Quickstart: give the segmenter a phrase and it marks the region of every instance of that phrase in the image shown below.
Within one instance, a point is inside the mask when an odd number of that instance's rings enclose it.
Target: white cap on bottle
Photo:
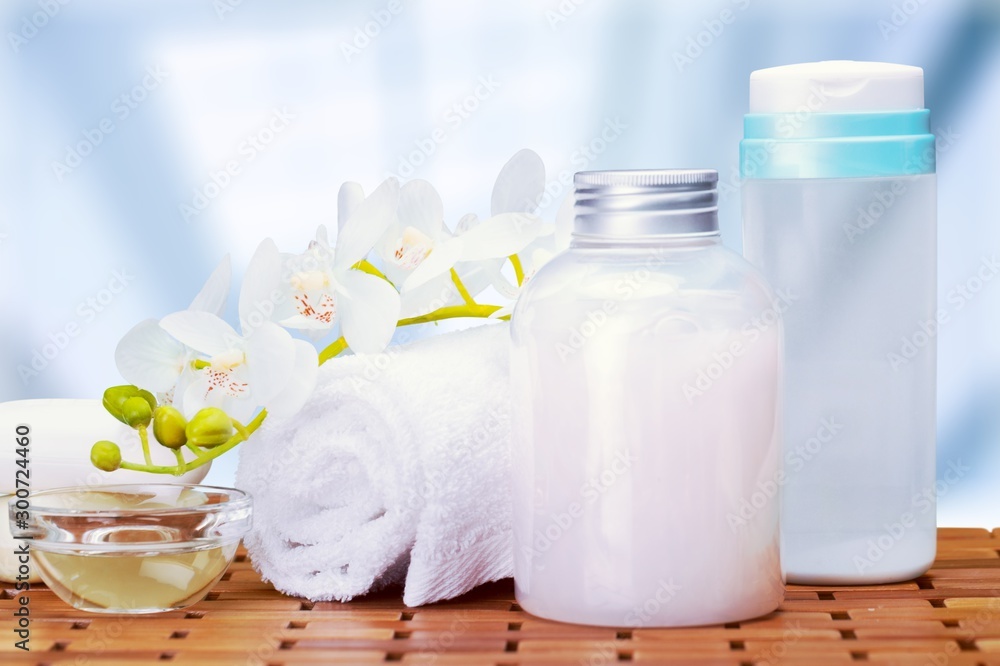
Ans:
[[[898,111],[924,108],[923,89],[923,70],[919,67],[887,63],[850,61],[824,61],[775,67],[754,71],[750,78],[750,113],[783,113],[800,111],[833,112]]]

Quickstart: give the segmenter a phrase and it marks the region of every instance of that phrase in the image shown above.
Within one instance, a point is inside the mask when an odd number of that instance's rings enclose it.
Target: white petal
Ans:
[[[191,304],[188,309],[209,312],[221,317],[224,313],[230,289],[231,277],[231,256],[227,254],[210,276]]]
[[[279,326],[271,322],[265,322],[253,331],[246,341],[246,366],[249,373],[250,394],[255,404],[266,407],[271,398],[277,394],[287,382],[293,370],[296,352],[293,339],[290,334]]]
[[[350,217],[364,200],[364,194],[362,186],[355,182],[344,182],[341,187],[338,196],[338,209],[337,214],[338,233],[341,233],[344,226]]]
[[[178,341],[201,353],[212,356],[241,347],[242,339],[231,326],[214,314],[197,311],[181,311],[164,317],[159,325]]]
[[[246,424],[256,409],[252,399],[248,398],[233,398],[220,391],[208,391],[208,382],[201,375],[185,389],[179,404],[175,401],[175,405],[187,419],[192,418],[197,412],[206,407],[217,407],[222,409],[232,418]]]
[[[184,367],[185,355],[184,346],[173,338],[152,318],[138,324],[125,334],[115,350],[115,360],[120,374],[130,383],[150,391],[161,392],[169,391],[176,383]]]
[[[175,395],[175,406],[189,419],[202,409],[209,406],[222,407],[226,402],[224,394],[216,391],[208,392],[209,385],[203,370],[197,374],[195,379],[190,383],[179,397]]]
[[[513,305],[508,305],[501,308],[492,313],[487,317],[490,319],[500,319],[501,317],[508,316],[512,315],[513,311]]]
[[[521,150],[506,163],[499,174],[492,193],[491,214],[495,216],[504,213],[534,212],[537,208],[545,188],[545,173],[543,161],[536,153],[530,150]]]
[[[408,182],[400,189],[397,215],[399,230],[412,226],[433,240],[441,236],[444,225],[443,219],[444,215],[443,206],[440,196],[431,184],[424,180],[414,180]]]
[[[318,356],[315,346],[303,340],[292,340],[295,347],[295,357],[290,378],[278,395],[272,397],[266,406],[270,414],[284,418],[292,416],[298,412],[303,406],[315,387],[318,374]]]
[[[400,187],[397,179],[389,178],[358,206],[343,226],[337,239],[334,260],[334,269],[346,270],[361,259],[365,258],[393,222],[397,208]]]
[[[477,215],[473,213],[468,213],[459,220],[455,228],[456,234],[464,234],[472,228],[478,225],[480,221]]]
[[[443,307],[463,304],[463,300],[449,274],[444,273],[413,289],[404,290],[401,294],[401,306],[400,319],[422,315]],[[454,266],[469,294],[474,297],[490,286],[504,260],[499,259],[480,262],[460,263]]]
[[[339,283],[336,302],[344,336],[350,348],[357,353],[380,353],[389,343],[395,330],[401,306],[399,293],[384,280],[361,271],[351,270],[337,276]]]
[[[279,290],[282,276],[282,256],[273,240],[269,238],[261,242],[251,259],[244,274],[239,300],[239,313],[241,329],[245,335],[249,334],[255,327],[270,319],[279,304],[277,300],[287,300],[288,296]]]
[[[299,314],[296,314],[277,321],[280,326],[299,330],[316,331],[329,331],[332,325],[314,318]]]
[[[516,299],[520,292],[520,288],[511,282],[506,276],[501,273],[497,273],[494,277],[493,286],[502,297],[509,299]]]
[[[253,416],[258,409],[252,398],[233,398],[228,396],[222,402],[221,406],[231,418],[235,419],[245,425]]]
[[[329,237],[327,229],[325,225],[319,225],[317,229],[316,236],[316,242],[324,246],[329,247]]]
[[[571,192],[566,196],[557,212],[555,222],[555,251],[559,252],[569,247],[575,219],[575,195]]]
[[[520,252],[546,230],[542,220],[536,216],[524,213],[505,213],[490,218],[461,236],[462,244],[461,260],[471,261],[508,256]]]
[[[492,283],[495,275],[501,272],[506,262],[506,258],[498,258],[472,262],[461,262],[455,265],[455,269],[469,293],[474,297],[489,287]]]
[[[416,288],[443,274],[447,273],[462,257],[464,236],[448,239],[437,244],[431,252],[410,275],[403,284],[404,291]]]
[[[414,289],[404,290],[401,294],[401,303],[400,318],[412,317],[426,314],[438,308],[462,303],[462,299],[449,275],[445,274],[436,277]]]
[[[543,247],[539,247],[532,252],[530,262],[530,269],[531,273],[536,272],[556,255],[548,249]]]
[[[185,363],[185,366],[172,390],[172,396],[174,405],[183,403],[183,397],[189,386],[203,376],[201,370],[194,370],[189,363]],[[160,400],[166,404],[167,400]]]

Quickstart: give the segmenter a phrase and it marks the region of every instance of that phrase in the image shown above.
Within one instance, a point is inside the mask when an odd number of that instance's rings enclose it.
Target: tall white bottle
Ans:
[[[778,67],[754,72],[750,80],[750,113],[746,116],[741,151],[744,251],[788,305],[784,316],[786,342],[784,485],[782,506],[783,562],[789,582],[820,584],[866,584],[905,580],[925,573],[935,555],[935,364],[939,312],[936,303],[936,188],[934,139],[923,100],[923,70],[895,64],[836,61]]]
[[[570,248],[543,266],[525,286],[511,318],[514,575],[517,600],[526,611],[543,618],[602,626],[682,626],[743,621],[775,610],[784,596],[780,559],[779,502],[759,493],[780,478],[780,425],[781,328],[770,288],[744,259],[722,245],[717,219],[716,171],[694,169],[583,172],[575,175],[575,230]],[[753,502],[753,516],[738,515]]]

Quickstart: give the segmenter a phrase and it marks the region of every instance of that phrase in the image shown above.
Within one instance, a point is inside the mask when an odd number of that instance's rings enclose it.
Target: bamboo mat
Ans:
[[[102,616],[73,610],[40,585],[31,590],[31,654],[14,649],[13,589],[5,589],[0,602],[0,664],[64,664],[85,665],[145,663],[194,664],[307,664],[432,663],[468,666],[538,664],[687,663],[733,665],[793,663],[819,664],[859,661],[936,665],[1000,665],[1000,529],[941,529],[937,562],[929,573],[911,582],[862,588],[790,586],[779,611],[756,620],[715,627],[668,630],[577,627],[536,619],[518,609],[510,580],[484,586],[460,599],[410,610],[402,606],[398,589],[347,603],[314,603],[284,596],[260,580],[243,552],[208,599],[187,610],[152,616]]]

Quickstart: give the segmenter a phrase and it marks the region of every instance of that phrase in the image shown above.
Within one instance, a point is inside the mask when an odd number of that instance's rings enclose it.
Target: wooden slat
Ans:
[[[311,602],[282,595],[260,579],[244,553],[205,600],[189,609],[151,616],[113,616],[90,614],[69,608],[44,587],[31,589],[31,653],[24,653],[13,646],[11,616],[16,603],[13,590],[6,589],[0,603],[0,663],[108,666],[153,662],[197,666],[213,664],[264,664],[282,666],[318,664],[363,664],[388,662],[471,666],[640,663],[682,663],[727,665],[783,663],[834,664],[863,660],[891,664],[1000,665],[1000,529],[948,528],[939,531],[938,558],[931,570],[914,581],[863,587],[790,585],[780,609],[764,617],[724,626],[659,629],[573,626],[532,617],[517,606],[510,580],[486,585],[456,600],[419,608],[404,608],[398,587],[347,603]]]

